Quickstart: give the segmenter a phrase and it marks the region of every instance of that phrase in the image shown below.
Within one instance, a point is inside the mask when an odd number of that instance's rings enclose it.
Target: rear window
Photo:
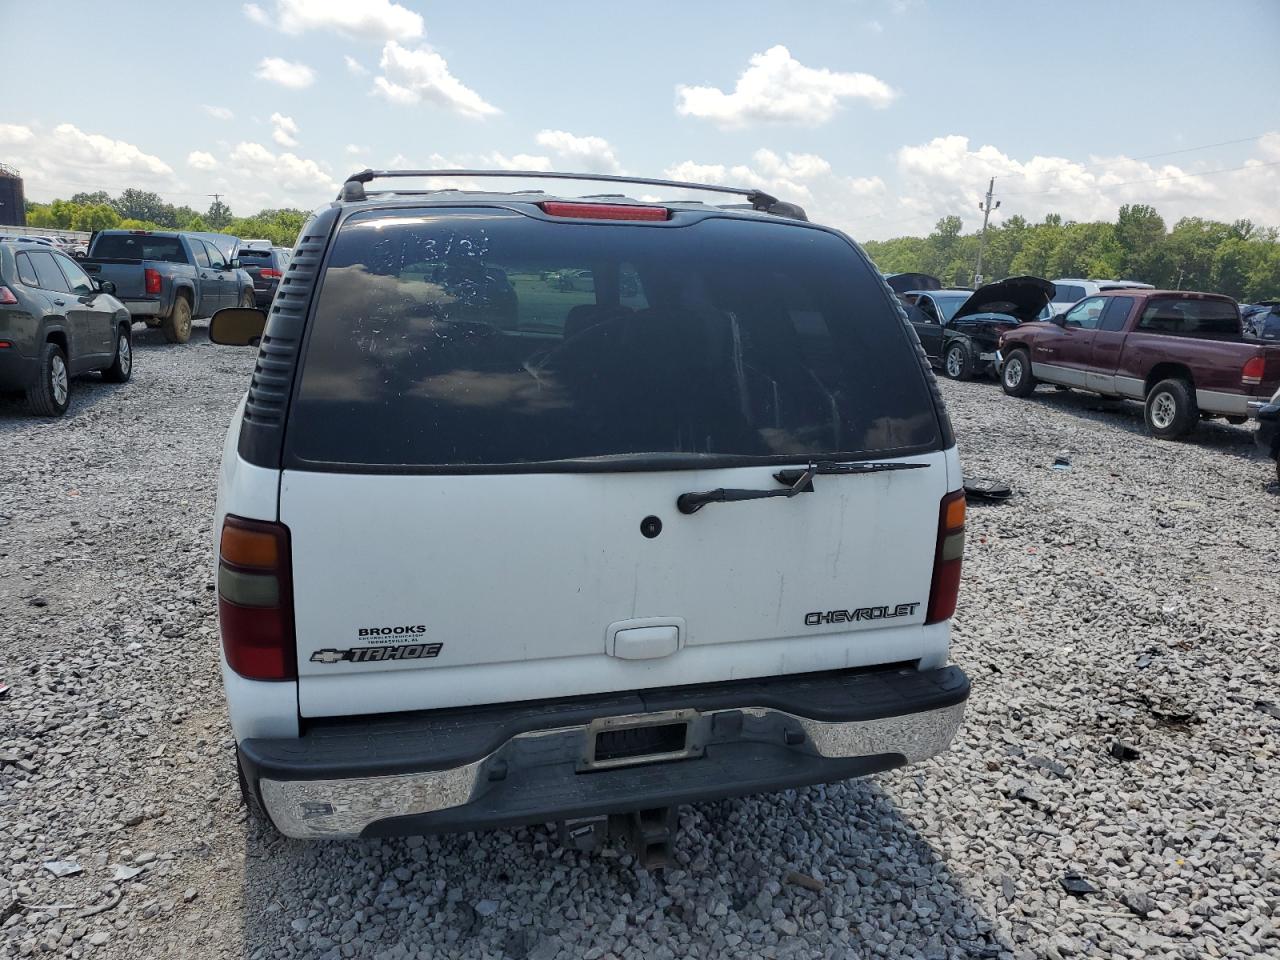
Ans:
[[[1237,306],[1234,302],[1221,300],[1158,298],[1148,302],[1138,323],[1138,329],[1157,333],[1194,336],[1239,336],[1241,332],[1241,323]]]
[[[1054,284],[1055,292],[1053,301],[1060,303],[1073,303],[1083,299],[1087,294],[1085,288],[1079,285],[1061,284]]]
[[[296,463],[475,468],[583,460],[582,468],[677,466],[910,452],[937,447],[940,430],[921,365],[877,277],[837,235],[795,226],[713,218],[685,227],[546,222],[501,209],[367,212],[349,218],[334,241],[314,312],[287,433],[288,457]]]
[[[94,244],[91,256],[96,258],[117,259],[137,259],[179,263],[186,263],[187,259],[179,239],[175,237],[153,236],[129,234],[105,234],[98,237]]]
[[[272,256],[271,250],[247,249],[241,248],[238,252],[237,256],[243,263],[250,260],[265,261],[269,261]]]

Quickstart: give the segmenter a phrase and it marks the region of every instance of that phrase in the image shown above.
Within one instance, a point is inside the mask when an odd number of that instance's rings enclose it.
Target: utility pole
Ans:
[[[220,203],[220,199],[221,195],[220,193],[216,193],[207,195],[205,195],[214,199],[215,203]]]
[[[974,281],[975,289],[983,284],[982,264],[989,216],[992,211],[1000,206],[1000,201],[995,201],[993,206],[994,176],[990,180],[985,202],[979,203],[979,208],[984,214]]]

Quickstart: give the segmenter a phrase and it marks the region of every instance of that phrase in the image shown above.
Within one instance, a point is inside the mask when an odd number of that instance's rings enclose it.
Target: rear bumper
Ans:
[[[36,357],[28,357],[18,352],[16,346],[0,349],[0,391],[24,390],[37,381],[40,373],[40,359]]]
[[[492,828],[633,811],[867,776],[945,751],[957,731],[969,692],[969,681],[957,667],[925,671],[909,668],[817,674],[593,697],[321,723],[295,739],[247,739],[238,746],[245,775],[279,830],[296,838],[341,838],[401,835]],[[668,719],[677,716],[688,726],[682,758],[591,770],[596,722],[603,718]]]
[[[142,300],[130,299],[121,301],[132,316],[136,317],[161,316],[163,311],[161,300]]]

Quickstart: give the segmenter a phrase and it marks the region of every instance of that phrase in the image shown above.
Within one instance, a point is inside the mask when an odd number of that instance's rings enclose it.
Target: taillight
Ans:
[[[265,268],[260,271],[259,275],[263,278],[272,279],[276,279],[280,278],[284,275],[281,271],[271,268]]]
[[[940,505],[938,535],[926,623],[931,624],[947,620],[954,614],[959,590],[964,543],[965,497],[964,490],[951,492],[943,498]]]
[[[282,525],[227,516],[221,530],[217,587],[220,629],[225,656],[230,667],[244,677],[256,680],[291,680],[297,677],[295,634],[293,619],[290,542],[287,528]]]
[[[1248,385],[1260,385],[1264,373],[1265,365],[1265,358],[1261,356],[1255,356],[1247,361],[1244,365],[1242,371],[1242,383]]]
[[[544,201],[537,205],[549,216],[583,219],[597,219],[639,221],[664,221],[669,219],[669,210],[664,207],[614,204],[581,203],[553,201]]]
[[[6,286],[0,286],[0,305],[15,305],[19,302],[16,297],[10,289]]]
[[[144,274],[145,292],[148,294],[159,294],[161,291],[161,276],[159,272],[152,268],[144,268]]]

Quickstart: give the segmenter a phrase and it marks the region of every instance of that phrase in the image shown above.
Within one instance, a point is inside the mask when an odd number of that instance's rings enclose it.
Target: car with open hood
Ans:
[[[976,290],[913,290],[900,295],[912,324],[931,363],[942,368],[950,379],[967,380],[976,375],[994,374],[998,366],[998,343],[1001,333],[1010,327],[1035,320],[1049,302],[1054,290],[1053,283],[1038,277],[1020,276],[985,285]]]

